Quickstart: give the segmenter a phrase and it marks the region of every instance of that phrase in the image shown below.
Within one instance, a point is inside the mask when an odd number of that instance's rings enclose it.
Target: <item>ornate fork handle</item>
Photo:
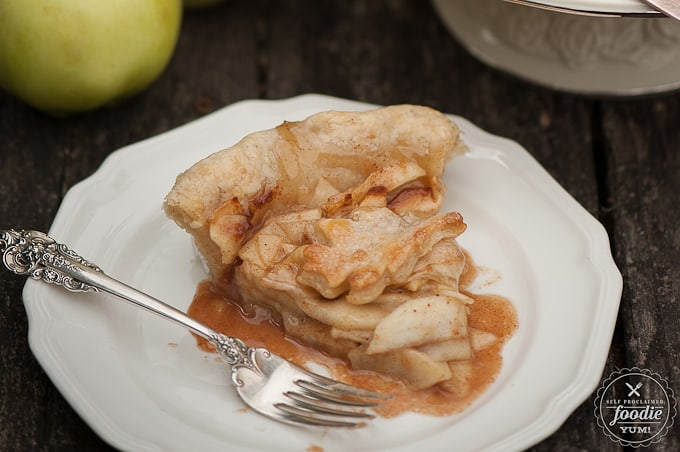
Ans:
[[[219,333],[175,308],[108,276],[97,266],[84,259],[64,245],[59,243],[42,232],[30,230],[0,230],[0,249],[4,265],[10,270],[19,275],[27,275],[35,279],[62,286],[73,292],[106,292],[116,296],[187,328],[211,342],[224,360],[232,367],[232,378],[239,387],[242,383],[236,377],[236,369],[247,368],[260,374],[261,372],[254,358],[257,348],[247,346],[242,340]]]
[[[74,263],[100,273],[101,269],[82,258],[70,250],[64,245],[56,243],[52,238],[39,231],[19,231],[10,230],[0,233],[0,249],[3,253],[3,263],[10,270],[19,275],[27,275],[35,279],[42,280],[46,282],[60,285],[73,292],[99,291],[96,287],[75,279],[70,273],[78,270]]]

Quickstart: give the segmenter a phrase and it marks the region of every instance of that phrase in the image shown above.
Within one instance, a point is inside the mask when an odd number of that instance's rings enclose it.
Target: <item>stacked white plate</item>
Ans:
[[[561,8],[577,12],[607,13],[624,15],[637,14],[656,14],[655,10],[640,0],[555,0],[551,1],[529,0],[524,3],[534,4],[539,7],[557,8]]]

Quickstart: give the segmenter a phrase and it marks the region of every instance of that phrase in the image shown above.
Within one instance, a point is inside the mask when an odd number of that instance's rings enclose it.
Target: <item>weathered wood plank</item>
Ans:
[[[648,369],[666,379],[677,396],[680,379],[680,262],[680,133],[680,95],[622,103],[606,103],[603,107],[603,131],[607,139],[606,157],[608,208],[613,221],[612,235],[615,258],[624,276],[624,290],[620,312],[627,367],[638,367]],[[675,425],[669,434],[655,446],[653,450],[670,451],[680,450],[680,427],[676,419]]]

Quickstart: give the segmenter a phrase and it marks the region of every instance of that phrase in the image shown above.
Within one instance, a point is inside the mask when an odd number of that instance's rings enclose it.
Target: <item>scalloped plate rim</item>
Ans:
[[[544,189],[542,195],[553,201],[560,201],[560,212],[572,219],[576,219],[589,252],[588,258],[596,269],[596,277],[602,284],[596,296],[600,303],[597,313],[597,327],[588,333],[587,341],[590,346],[586,351],[588,358],[575,365],[575,378],[571,385],[552,395],[549,402],[535,414],[534,421],[518,429],[515,433],[498,438],[483,438],[479,445],[486,450],[506,450],[510,448],[525,448],[553,433],[569,415],[596,387],[606,360],[616,318],[622,287],[621,276],[612,259],[606,232],[602,226],[584,209],[517,143],[484,132],[463,118],[451,116],[458,121],[464,133],[486,145],[495,146],[518,177],[533,186]],[[100,407],[88,387],[83,388],[72,378],[73,372],[88,374],[87,366],[74,365],[55,344],[65,332],[59,313],[50,313],[49,299],[60,289],[29,280],[24,289],[24,301],[29,319],[29,342],[36,357],[54,383],[73,407],[100,436],[111,444],[122,449],[139,450],[163,450],[169,443],[159,446],[158,432],[147,432],[151,439],[142,431],[131,432],[115,419],[122,407]],[[175,142],[212,129],[223,115],[246,110],[264,111],[273,118],[287,117],[286,111],[318,111],[325,109],[367,109],[374,105],[314,94],[308,94],[288,99],[276,100],[247,100],[235,103],[207,116],[160,135],[125,147],[111,154],[90,177],[77,184],[67,193],[50,230],[50,234],[56,237],[77,234],[76,225],[72,218],[74,211],[83,208],[83,203],[114,180],[113,174],[126,162],[157,153],[160,145]],[[448,428],[418,443],[429,447],[436,446],[449,432]],[[83,344],[83,347],[110,346],[104,339],[101,344],[91,340],[92,344]],[[83,306],[86,315],[97,310],[97,304]],[[177,422],[168,412],[158,414],[167,422]],[[120,384],[132,384],[123,373],[114,373],[123,380]],[[255,126],[249,125],[237,129],[247,129]],[[77,244],[68,244],[78,250]],[[133,411],[128,405],[124,411]],[[86,381],[84,375],[80,382]],[[131,389],[141,393],[138,388]]]

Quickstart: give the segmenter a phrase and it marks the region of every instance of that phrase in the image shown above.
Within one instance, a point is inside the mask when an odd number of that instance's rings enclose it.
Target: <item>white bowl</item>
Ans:
[[[629,96],[663,92],[680,88],[680,22],[662,17],[594,17],[556,12],[495,0],[433,0],[436,10],[453,35],[477,58],[489,65],[522,78],[550,88],[591,95]],[[651,10],[642,3],[634,0],[599,0],[595,1],[557,0],[534,2],[546,6],[622,14],[643,14]]]

